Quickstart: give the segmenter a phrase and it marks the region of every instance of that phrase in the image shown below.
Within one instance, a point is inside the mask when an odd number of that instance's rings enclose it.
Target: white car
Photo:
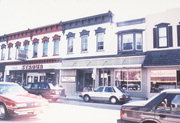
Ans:
[[[129,94],[117,87],[113,86],[101,86],[97,88],[92,91],[86,92],[82,92],[80,96],[81,97],[82,97],[85,102],[88,102],[92,100],[97,101],[108,101],[113,104],[119,103],[118,102],[122,104],[125,103],[130,100],[130,98]]]

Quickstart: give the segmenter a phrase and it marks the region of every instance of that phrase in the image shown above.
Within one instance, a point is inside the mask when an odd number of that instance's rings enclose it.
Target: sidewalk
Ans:
[[[64,98],[62,99],[66,100],[70,100],[79,101],[83,101],[83,100],[80,96],[79,98],[79,94],[74,94],[76,95],[68,95]],[[135,101],[146,100],[144,98],[134,97],[130,97],[133,99],[130,101]]]

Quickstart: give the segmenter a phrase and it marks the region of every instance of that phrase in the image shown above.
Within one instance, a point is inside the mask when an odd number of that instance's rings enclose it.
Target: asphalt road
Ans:
[[[119,110],[121,106],[122,105],[114,105],[106,103],[92,102],[87,103],[82,101],[74,101],[66,100],[62,100],[56,103],[51,103],[48,110],[44,113],[35,117],[12,117],[8,120],[4,121],[0,121],[0,123],[116,123],[116,121],[119,117]]]

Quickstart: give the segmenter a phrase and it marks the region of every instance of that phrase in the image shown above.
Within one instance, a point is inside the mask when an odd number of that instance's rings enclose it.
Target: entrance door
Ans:
[[[92,73],[85,73],[85,87],[92,88],[93,86],[93,82]]]
[[[44,73],[39,73],[33,72],[35,73],[27,73],[26,82],[29,83],[42,82],[46,81],[45,80],[46,74]]]

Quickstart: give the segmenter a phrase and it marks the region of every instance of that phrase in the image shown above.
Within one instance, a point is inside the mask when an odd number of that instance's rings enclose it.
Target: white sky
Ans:
[[[134,19],[138,18],[145,17],[145,15],[158,12],[167,10],[168,9],[180,7],[180,0],[0,0],[0,35],[2,35],[10,33],[37,27],[51,24],[58,23],[61,21],[65,21],[79,18],[98,14],[107,12],[110,10],[115,14],[116,20],[117,21],[121,21],[130,19]]]

